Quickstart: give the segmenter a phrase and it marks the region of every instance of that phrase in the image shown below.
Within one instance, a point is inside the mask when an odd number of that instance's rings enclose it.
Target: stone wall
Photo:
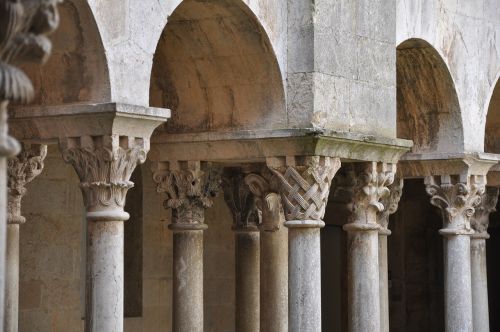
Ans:
[[[77,177],[72,168],[64,163],[56,147],[51,145],[45,164],[44,172],[28,187],[28,193],[23,202],[23,212],[27,219],[27,223],[21,226],[20,253],[20,332],[49,332],[83,331],[83,272],[84,265],[83,240],[84,214]],[[125,331],[136,332],[171,331],[172,236],[167,227],[170,222],[170,212],[163,208],[163,197],[156,193],[156,188],[151,176],[150,165],[142,165],[143,183],[143,304],[142,317],[125,318]],[[222,197],[218,197],[213,208],[207,211],[206,220],[209,227],[205,234],[205,331],[234,331],[234,244],[230,214]]]

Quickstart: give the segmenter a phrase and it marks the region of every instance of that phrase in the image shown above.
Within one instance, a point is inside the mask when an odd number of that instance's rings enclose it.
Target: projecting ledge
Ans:
[[[349,133],[312,129],[279,129],[277,130],[239,131],[227,132],[208,132],[188,134],[169,134],[164,132],[153,136],[150,157],[153,161],[174,161],[191,160],[195,157],[198,160],[227,163],[254,162],[264,162],[268,157],[289,156],[306,156],[314,155],[338,157],[346,161],[376,161],[394,163],[411,148],[412,142],[408,140],[385,138]]]
[[[166,109],[146,107],[135,105],[115,103],[102,103],[100,104],[72,104],[53,106],[19,107],[15,108],[10,111],[9,125],[11,134],[19,140],[28,142],[47,143],[55,142],[58,138],[67,137],[114,135],[149,138],[155,128],[170,118],[170,110]]]

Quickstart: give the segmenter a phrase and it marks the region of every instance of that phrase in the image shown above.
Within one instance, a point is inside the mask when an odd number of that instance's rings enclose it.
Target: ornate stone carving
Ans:
[[[276,176],[279,181],[280,187],[280,191],[287,221],[296,220],[321,220],[324,215],[329,193],[331,182],[335,174],[340,167],[340,160],[337,158],[313,156],[304,158],[303,162],[298,165],[273,166],[269,166],[271,170]]]
[[[389,191],[389,195],[382,197],[380,201],[384,207],[382,211],[379,212],[377,217],[378,223],[383,231],[388,231],[389,216],[397,211],[398,205],[401,198],[403,187],[403,183],[404,183],[403,179],[396,179],[392,184],[388,186]]]
[[[259,223],[259,212],[256,206],[256,200],[245,181],[245,176],[240,173],[234,173],[226,172],[222,179],[222,185],[225,200],[233,215],[233,229],[243,231],[247,230],[250,231],[257,230]]]
[[[495,212],[499,194],[499,188],[495,187],[486,187],[485,192],[481,196],[481,203],[475,208],[475,212],[471,219],[471,226],[478,236],[488,237],[487,231],[489,224],[489,219],[490,213]]]
[[[24,144],[21,153],[15,157],[10,158],[8,161],[8,216],[7,220],[9,224],[21,224],[25,222],[25,218],[21,214],[21,201],[26,192],[25,185],[31,181],[42,172],[44,165],[44,160],[47,154],[47,145],[32,145]]]
[[[278,193],[278,181],[277,177],[273,176],[267,168],[263,168],[261,175],[257,174],[249,174],[245,177],[245,181],[251,191],[255,196],[256,207],[261,211],[261,223],[259,227],[262,231],[273,232],[279,230],[282,223],[285,219],[280,195]]]
[[[107,211],[114,210],[123,211],[127,191],[134,185],[130,180],[131,175],[137,165],[144,162],[149,148],[149,140],[142,138],[119,137],[117,134],[109,136],[70,138],[60,142],[63,159],[74,167],[80,180],[80,185],[84,198],[84,202],[88,212]]]
[[[220,189],[221,179],[221,174],[217,169],[201,170],[201,162],[187,162],[174,169],[160,162],[159,169],[154,172],[153,176],[154,180],[157,184],[157,192],[167,194],[167,199],[164,203],[164,207],[172,209],[173,225],[204,225],[204,210],[214,205],[211,198],[215,197]]]
[[[347,205],[351,212],[350,219],[350,224],[375,224],[377,220],[377,215],[385,210],[384,203],[388,203],[390,199],[390,191],[388,187],[394,182],[395,172],[395,165],[375,162],[352,164],[346,166],[345,171],[336,178],[335,185],[335,196],[341,198]]]
[[[444,228],[469,233],[471,230],[470,221],[475,212],[475,208],[481,204],[481,196],[485,191],[485,176],[468,176],[466,181],[457,177],[447,175],[438,177],[426,177],[425,181],[427,193],[431,196],[431,204],[439,208],[442,213],[444,224]]]

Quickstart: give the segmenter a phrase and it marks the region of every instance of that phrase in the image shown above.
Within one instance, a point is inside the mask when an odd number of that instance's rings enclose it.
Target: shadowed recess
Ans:
[[[278,63],[267,35],[255,16],[242,1],[216,0],[201,1],[197,0],[186,0],[179,5],[170,17],[159,42],[154,59],[151,82],[150,105],[172,109],[172,119],[168,121],[166,127],[169,132],[194,132],[226,129],[281,128],[286,124],[286,117],[283,85]]]
[[[500,79],[496,84],[493,93],[488,109],[487,117],[486,121],[485,144],[485,152],[496,153],[500,153]]]
[[[110,86],[106,58],[99,31],[90,8],[85,0],[67,0],[59,5],[60,19],[60,25],[54,34],[50,37],[53,43],[52,54],[47,63],[43,66],[35,65],[28,65],[24,67],[27,74],[32,79],[36,95],[33,103],[39,105],[58,105],[67,103],[88,102],[104,102],[110,100]]]
[[[437,51],[425,41],[417,39],[411,39],[402,43],[397,49],[397,134],[399,138],[410,139],[414,141],[413,152],[447,152],[463,149],[463,130],[459,103],[452,78],[445,63]]]

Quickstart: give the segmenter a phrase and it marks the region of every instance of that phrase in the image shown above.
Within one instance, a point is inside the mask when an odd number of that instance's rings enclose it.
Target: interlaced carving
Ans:
[[[439,177],[426,177],[426,191],[431,197],[431,204],[439,208],[442,213],[445,228],[455,229],[471,231],[470,220],[475,212],[475,208],[481,204],[481,196],[485,191],[485,181],[484,176],[469,176],[467,180],[462,182],[457,178],[450,176],[443,176]]]
[[[47,145],[34,145],[24,144],[21,153],[15,157],[10,158],[8,161],[8,218],[7,220],[9,224],[20,224],[25,222],[25,218],[21,214],[21,201],[26,192],[25,185],[31,181],[42,172],[44,165],[44,160],[47,154]]]
[[[195,163],[195,167],[186,167],[181,169],[171,170],[156,170],[153,175],[154,180],[157,184],[157,192],[167,194],[167,200],[163,203],[166,209],[172,209],[173,224],[204,224],[204,211],[213,205],[212,198],[217,195],[221,184],[221,175],[219,170],[215,169],[211,169],[204,171],[199,167],[199,163]]]
[[[389,216],[397,211],[399,202],[401,198],[403,187],[403,179],[396,179],[392,184],[388,186],[390,194],[383,197],[382,196],[380,201],[384,207],[382,211],[379,212],[377,218],[379,224],[383,230],[388,230]]]
[[[304,165],[299,166],[271,167],[271,170],[279,180],[280,184],[280,191],[285,212],[285,216],[287,220],[321,220],[324,215],[329,193],[331,182],[336,172],[340,167],[340,161],[335,158],[314,156],[316,157],[306,157]]]
[[[270,171],[265,167],[260,174],[249,174],[245,177],[245,181],[251,191],[255,196],[255,202],[257,207],[261,213],[261,220],[260,229],[264,231],[271,232],[278,231],[280,228],[285,218],[280,196],[278,193],[278,189],[279,185],[276,177],[272,175]]]
[[[376,223],[376,215],[384,211],[384,200],[390,197],[390,191],[388,187],[394,182],[395,170],[395,165],[381,163],[371,162],[369,163],[351,164],[346,166],[344,170],[336,178],[334,195],[346,204],[351,213],[350,218],[350,223],[356,223],[360,224],[367,223]]]
[[[489,219],[490,213],[495,212],[499,194],[499,188],[493,187],[486,187],[485,192],[481,196],[481,203],[475,208],[475,212],[471,220],[471,226],[474,231],[479,234],[487,235],[487,231],[489,224]]]
[[[110,136],[73,138],[61,143],[63,159],[74,167],[79,177],[85,205],[88,211],[104,210],[117,208],[123,210],[127,191],[134,185],[130,178],[136,166],[144,162],[149,148],[149,139],[121,137],[113,135]]]
[[[225,200],[233,215],[233,228],[236,230],[250,230],[257,229],[260,217],[256,205],[256,200],[245,181],[244,175],[240,173],[232,173],[226,172],[222,179],[222,185]]]

